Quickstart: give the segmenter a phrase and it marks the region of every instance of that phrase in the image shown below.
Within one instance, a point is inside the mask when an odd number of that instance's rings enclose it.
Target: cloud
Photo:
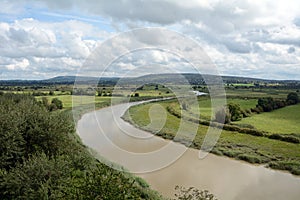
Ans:
[[[30,64],[28,60],[26,59],[24,59],[20,61],[14,61],[14,63],[12,64],[6,65],[6,68],[9,70],[13,70],[18,69],[25,70],[29,65]]]
[[[196,23],[200,22],[213,29],[221,31],[230,31],[234,29],[239,29],[251,26],[266,26],[282,24],[287,21],[294,20],[298,13],[300,6],[299,2],[291,0],[278,0],[275,4],[272,0],[262,1],[240,1],[228,0],[224,1],[214,0],[206,0],[200,1],[194,0],[182,2],[181,0],[118,0],[114,1],[98,0],[81,1],[79,0],[54,2],[50,0],[45,0],[43,1],[51,9],[55,10],[56,9],[66,10],[77,9],[89,14],[94,14],[107,17],[117,21],[127,22],[128,21],[141,21],[159,24],[162,25],[179,23],[187,20]]]
[[[295,52],[297,50],[293,47],[289,47],[287,51],[289,54],[290,52],[290,54]]]
[[[98,42],[109,35],[108,33],[97,28],[87,23],[72,20],[60,22],[42,22],[38,20],[30,18],[24,18],[26,19],[16,20],[10,23],[8,22],[0,22],[0,67],[3,66],[1,70],[2,73],[1,78],[8,74],[13,71],[16,72],[13,76],[20,76],[17,78],[26,77],[29,75],[28,74],[39,79],[45,77],[47,78],[61,73],[68,74],[68,73],[75,74],[77,70],[95,47]]]
[[[61,74],[74,73],[96,47],[98,43],[122,31],[137,27],[160,26],[180,32],[186,37],[196,40],[210,58],[217,66],[220,72],[225,74],[262,77],[267,73],[277,78],[283,78],[292,74],[292,70],[299,71],[300,65],[300,27],[300,2],[291,0],[263,1],[206,0],[202,1],[194,0],[189,1],[173,0],[119,0],[114,1],[96,0],[83,1],[77,0],[56,1],[48,0],[37,1],[20,1],[16,3],[4,0],[3,6],[0,25],[0,67],[11,72],[18,69],[28,73],[34,71],[31,76],[44,77]],[[185,66],[182,61],[160,51],[151,51],[142,53],[135,53],[119,61],[110,73],[116,75],[132,70],[140,66],[147,66],[148,72],[152,73],[149,65],[163,66],[169,65],[176,69],[185,69],[179,66]],[[150,46],[157,46],[169,39],[158,31],[134,35],[135,40],[129,37],[111,43],[106,47],[114,49],[110,53],[124,52],[139,43]],[[23,62],[24,58],[30,64],[23,69],[16,64]],[[193,53],[193,47],[182,46],[187,51]],[[96,63],[90,69],[90,75],[97,69]],[[46,16],[53,16],[53,21],[42,20]],[[99,25],[99,21],[107,24],[105,29]],[[294,72],[293,77],[300,79],[300,74]],[[111,30],[116,29],[113,33],[106,31],[108,25]],[[7,16],[12,18],[7,21]],[[179,49],[181,43],[178,41]],[[55,21],[59,17],[60,21]],[[2,76],[7,72],[2,72]],[[105,48],[102,53],[105,54]]]
[[[1,3],[1,5],[0,14],[11,15],[16,15],[25,11],[24,10],[22,3],[20,5],[20,2],[14,1],[10,1],[4,0],[4,1],[2,0]]]

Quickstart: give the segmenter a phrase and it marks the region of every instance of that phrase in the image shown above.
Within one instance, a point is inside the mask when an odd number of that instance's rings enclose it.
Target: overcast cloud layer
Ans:
[[[107,1],[103,0],[77,1],[66,0],[62,1],[44,0],[46,1],[1,1],[0,18],[0,79],[40,79],[63,75],[75,75],[87,57],[91,54],[98,44],[124,31],[139,27],[161,27],[179,32],[197,41],[218,68],[220,74],[229,75],[279,79],[300,79],[300,2],[292,0],[276,1],[235,1],[225,0],[221,1],[201,0],[182,1],[178,0],[121,0]],[[153,50],[129,54],[116,62],[110,75],[118,76],[127,71],[138,67],[157,64],[171,66],[184,72],[190,72],[182,61],[183,60],[165,52]],[[153,43],[162,38],[158,35],[150,35],[147,42]],[[147,67],[148,70],[151,74],[151,67]],[[119,46],[115,48],[123,48]]]

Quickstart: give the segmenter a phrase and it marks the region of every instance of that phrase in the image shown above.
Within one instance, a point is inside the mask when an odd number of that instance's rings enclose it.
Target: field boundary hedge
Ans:
[[[298,144],[300,143],[300,139],[296,137],[291,135],[277,134],[273,134],[268,132],[262,131],[256,129],[248,128],[242,128],[236,125],[224,124],[216,122],[199,119],[194,118],[185,116],[182,116],[182,114],[174,109],[172,106],[167,106],[167,111],[172,115],[178,118],[186,120],[190,122],[213,127],[221,129],[228,131],[232,131],[259,137],[266,137],[270,139],[278,140],[291,143]]]

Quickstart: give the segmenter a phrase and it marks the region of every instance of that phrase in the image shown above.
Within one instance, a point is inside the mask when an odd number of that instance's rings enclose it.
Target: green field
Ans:
[[[300,174],[300,144],[295,144],[271,139],[264,137],[260,137],[234,132],[223,130],[217,143],[212,152],[219,155],[223,155],[246,161],[252,163],[263,163],[273,168],[285,169],[295,174]],[[151,127],[147,126],[151,120],[149,117],[148,112],[152,105],[157,103],[149,103],[132,107],[129,110],[124,116],[124,118],[139,127],[143,127],[147,130],[156,133],[156,135],[169,139],[173,139],[178,130],[181,119],[167,112],[167,117],[165,125],[161,130],[157,130],[156,127]],[[195,148],[200,148],[209,126],[200,125],[187,121],[183,120],[181,128],[187,133],[190,131],[198,128],[197,134],[191,146]],[[181,137],[176,139],[176,141],[185,144],[187,140],[193,140],[189,134],[186,134]],[[165,102],[160,102],[159,104],[166,109],[170,104],[174,103],[173,99]],[[251,106],[248,102],[244,105]],[[215,127],[213,130],[217,130]]]
[[[200,118],[203,119],[207,120],[211,120],[211,116],[214,115],[211,105],[211,101],[209,97],[199,97],[198,99],[198,103],[195,103],[191,104],[187,110],[182,110],[183,114],[191,117],[198,116],[197,113],[197,105],[199,108],[200,114]],[[235,98],[229,98],[228,100],[227,98],[227,103],[234,103],[240,105],[243,110],[253,108],[256,106],[257,102],[257,100],[255,99],[251,99],[245,98],[241,99]],[[171,106],[178,112],[182,111],[181,110],[180,107],[178,103],[175,103]],[[220,100],[216,99],[216,102],[221,102]]]
[[[40,96],[36,97],[37,100],[41,100],[44,97],[46,97],[49,101],[49,103],[52,99],[57,98],[63,102],[63,105],[65,109],[71,109],[73,104],[72,103],[72,102],[76,103],[73,105],[85,104],[98,103],[109,102],[111,101],[111,97],[105,97],[91,96],[87,96],[63,95],[52,95],[54,96]]]
[[[283,89],[279,89],[265,88],[263,89],[252,88],[248,89],[226,89],[226,95],[228,98],[233,97],[247,98],[251,98],[256,99],[262,97],[271,97],[275,99],[285,99],[288,93],[292,92],[296,92],[293,90]]]
[[[259,114],[257,114],[247,118],[243,118],[241,121],[237,122],[234,123],[239,124],[250,124],[257,128],[257,129],[273,133],[280,133],[284,134],[291,133],[300,133],[300,104],[296,105],[288,106],[287,107],[272,111],[273,112],[267,112]]]

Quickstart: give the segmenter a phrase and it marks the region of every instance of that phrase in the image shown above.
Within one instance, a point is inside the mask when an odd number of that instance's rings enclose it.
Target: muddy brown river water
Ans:
[[[124,121],[120,118],[128,108],[137,103],[130,103],[113,106],[84,114],[77,124],[77,132],[84,144],[93,149],[103,157],[113,162],[120,164],[130,171],[143,178],[150,184],[152,188],[158,191],[165,196],[169,197],[173,197],[174,193],[174,187],[178,185],[187,187],[192,186],[202,189],[206,189],[217,196],[220,200],[288,200],[300,200],[300,178],[284,172],[269,169],[262,166],[251,165],[247,163],[209,154],[203,159],[198,158],[199,151],[161,138],[136,128]]]

